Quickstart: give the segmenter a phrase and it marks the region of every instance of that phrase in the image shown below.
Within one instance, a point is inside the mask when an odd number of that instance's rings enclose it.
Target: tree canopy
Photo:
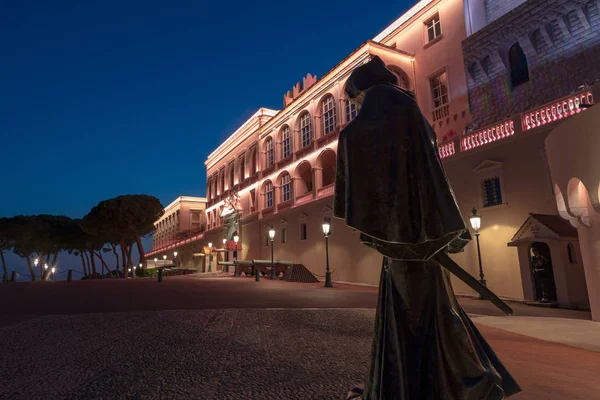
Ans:
[[[123,260],[123,270],[132,265],[131,252],[133,245],[137,245],[142,263],[144,252],[140,238],[153,231],[153,224],[164,212],[163,206],[157,198],[149,195],[125,195],[98,202],[83,219],[73,219],[65,216],[44,214],[30,216],[20,215],[9,218],[0,218],[0,254],[3,266],[3,280],[7,279],[7,272],[3,252],[11,250],[16,254],[26,260],[32,280],[36,280],[35,259],[40,265],[40,280],[45,278],[41,265],[45,264],[54,265],[59,254],[63,251],[80,256],[86,275],[97,276],[96,259],[101,262],[102,269],[106,268],[110,272],[102,254],[112,250],[117,258],[116,245],[120,246]]]

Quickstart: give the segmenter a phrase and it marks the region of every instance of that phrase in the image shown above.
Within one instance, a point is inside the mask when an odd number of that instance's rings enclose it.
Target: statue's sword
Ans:
[[[450,258],[447,253],[442,251],[437,254],[434,258],[444,267],[462,281],[478,293],[479,293],[482,299],[488,300],[506,314],[511,315],[513,314],[513,310],[502,300],[490,290],[471,275]]]

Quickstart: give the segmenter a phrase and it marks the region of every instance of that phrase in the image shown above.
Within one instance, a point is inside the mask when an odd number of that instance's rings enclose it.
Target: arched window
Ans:
[[[273,205],[273,186],[271,182],[267,181],[264,186],[265,204],[265,208],[272,207]]]
[[[290,156],[291,154],[291,137],[290,128],[286,125],[282,130],[282,135],[281,133],[282,141],[282,159],[284,159]]]
[[[529,73],[527,59],[525,54],[520,46],[518,42],[513,44],[508,53],[509,62],[510,68],[510,73],[511,83],[513,88],[525,82],[529,81]]]
[[[254,176],[255,175],[257,171],[256,152],[256,147],[255,147],[251,150],[250,159],[250,169],[249,174],[250,176]]]
[[[336,113],[335,100],[332,95],[328,95],[324,100],[322,104],[322,123],[323,135],[326,135],[330,133],[335,129],[336,125]]]
[[[300,124],[301,142],[302,148],[306,147],[312,143],[312,129],[310,113],[306,112],[300,118]]]
[[[208,213],[207,215],[208,219],[208,225],[209,229],[212,228],[212,224],[213,222],[212,217],[212,213]]]
[[[239,159],[239,173],[238,178],[240,183],[244,181],[245,177],[245,157],[242,155]]]
[[[234,180],[235,171],[234,167],[234,163],[232,162],[229,167],[229,189],[231,189],[233,188],[235,179]]]
[[[211,181],[210,177],[207,182],[207,196],[209,200],[212,199],[212,192],[211,187],[212,189]]]
[[[346,122],[349,122],[353,120],[357,115],[360,107],[354,103],[349,101],[350,100],[346,99],[345,104],[346,118]]]
[[[290,175],[286,173],[281,179],[282,199],[283,202],[290,200],[291,200],[292,196],[291,187],[291,179]]]
[[[576,262],[575,250],[573,245],[572,243],[568,243],[567,247],[568,257],[569,263],[575,264]]]
[[[265,143],[265,147],[266,167],[268,168],[274,165],[274,147],[272,138],[268,137]]]

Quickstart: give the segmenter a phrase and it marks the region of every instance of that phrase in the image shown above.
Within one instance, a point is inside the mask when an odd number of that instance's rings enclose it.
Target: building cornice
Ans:
[[[376,42],[380,42],[387,38],[398,30],[404,27],[408,22],[412,22],[411,20],[418,15],[430,5],[439,1],[433,0],[421,0],[387,27],[371,40]]]
[[[256,124],[260,124],[261,117],[271,118],[278,114],[280,110],[275,110],[261,107],[234,132],[216,149],[208,156],[205,165],[209,169],[223,157],[219,157],[226,149],[238,146],[236,145],[248,138],[255,130],[251,125]]]

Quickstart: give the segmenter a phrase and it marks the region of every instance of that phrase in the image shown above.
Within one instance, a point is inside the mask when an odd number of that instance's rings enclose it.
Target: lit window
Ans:
[[[529,73],[527,59],[525,54],[519,44],[515,43],[510,49],[508,55],[510,66],[510,71],[511,83],[513,88],[525,82],[529,81]]]
[[[323,120],[323,134],[325,135],[331,133],[335,129],[336,121],[336,112],[335,101],[333,96],[329,95],[323,102],[322,106]]]
[[[300,239],[302,240],[306,240],[307,238],[307,224],[305,223],[301,223],[300,228],[301,226]]]
[[[437,108],[448,103],[447,75],[448,73],[444,72],[430,79],[430,84],[432,92],[432,97],[434,105],[434,108]]]
[[[200,214],[198,213],[192,213],[191,216],[191,229],[199,229],[200,227]]]
[[[281,243],[283,244],[287,243],[287,229],[285,228],[281,228],[281,236],[280,234],[281,239]]]
[[[255,147],[251,150],[250,161],[250,176],[254,176],[255,175],[257,171],[256,154],[256,147]]]
[[[427,22],[426,25],[427,34],[428,42],[432,42],[432,41],[440,36],[441,36],[441,26],[439,16],[440,15],[436,15],[436,16]]]
[[[483,181],[483,203],[484,207],[489,207],[502,204],[503,200],[502,197],[500,177],[493,177],[492,178],[488,178]]]
[[[359,111],[359,105],[358,107],[355,103],[348,101],[350,100],[346,100],[345,105],[346,117],[346,121],[349,122],[353,120],[357,115]]]
[[[284,159],[290,156],[291,154],[291,139],[290,128],[287,126],[285,126],[282,131],[282,158]]]
[[[267,182],[265,185],[265,206],[268,207],[272,207],[273,205],[273,186],[271,182]]]
[[[287,174],[282,177],[281,183],[282,187],[282,201],[287,201],[291,199],[291,179],[289,174]]]
[[[312,130],[310,114],[306,113],[301,116],[300,122],[300,130],[302,142],[302,148],[306,147],[311,144],[312,140]]]
[[[273,166],[274,162],[274,151],[273,140],[269,137],[266,142],[266,156],[267,168]]]

